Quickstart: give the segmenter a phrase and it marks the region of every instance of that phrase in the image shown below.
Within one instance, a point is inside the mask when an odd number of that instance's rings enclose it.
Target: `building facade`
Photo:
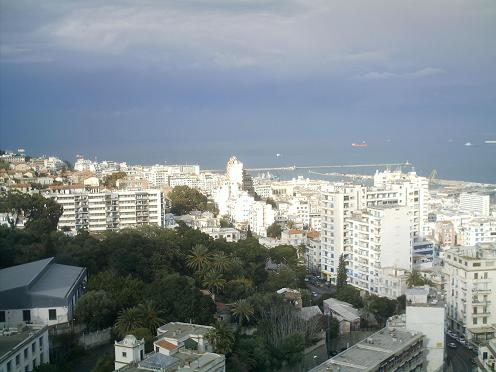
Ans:
[[[464,336],[467,340],[475,345],[484,344],[495,336],[496,312],[496,243],[485,243],[470,247],[466,246],[456,247],[447,250],[444,255],[444,270],[447,277],[446,291],[448,327],[458,334]]]

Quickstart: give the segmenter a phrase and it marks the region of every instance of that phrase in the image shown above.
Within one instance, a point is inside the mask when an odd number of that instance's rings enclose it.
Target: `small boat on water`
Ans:
[[[352,143],[352,147],[360,148],[364,148],[368,147],[368,144],[364,141],[361,143]]]
[[[465,142],[465,146],[472,146],[472,143],[471,142],[467,142],[466,144]]]
[[[485,143],[488,144],[496,144],[496,140],[486,140]]]

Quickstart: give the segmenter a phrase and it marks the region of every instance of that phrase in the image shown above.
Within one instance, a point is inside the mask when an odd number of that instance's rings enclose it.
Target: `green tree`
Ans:
[[[90,371],[93,372],[113,372],[114,370],[114,358],[113,356],[109,354],[105,354],[98,359],[96,364],[94,368]]]
[[[244,299],[239,299],[241,300],[237,300],[233,305],[232,303],[231,312],[238,320],[239,325],[241,328],[242,324],[244,318],[248,322],[254,314],[254,308],[253,306],[248,300]]]
[[[223,272],[227,270],[231,265],[231,261],[230,257],[225,254],[224,252],[220,251],[215,253],[211,256],[211,258],[210,265],[214,271]]]
[[[367,298],[366,305],[367,310],[374,314],[377,320],[384,324],[388,318],[395,314],[398,304],[396,300],[392,300],[386,297],[380,297],[375,295],[371,295],[371,296]]]
[[[128,334],[132,330],[137,328],[141,328],[143,325],[143,315],[138,307],[130,307],[132,308],[127,308],[120,311],[117,320],[115,324],[115,328],[118,333],[123,337]]]
[[[188,213],[194,210],[216,212],[216,208],[213,204],[208,202],[208,198],[196,189],[191,188],[187,186],[177,186],[167,195],[171,202],[171,212],[176,215],[183,215]]]
[[[198,244],[192,249],[191,253],[187,257],[187,266],[191,269],[197,271],[201,271],[205,270],[210,263],[211,256],[208,250],[204,245]]]
[[[15,214],[24,216],[27,220],[25,224],[25,228],[36,233],[48,233],[56,230],[59,219],[63,212],[62,207],[52,199],[47,199],[38,194],[31,195],[17,192],[9,192],[0,195],[0,212]],[[15,221],[10,221],[12,226],[15,224]]]
[[[217,321],[214,325],[214,329],[210,330],[206,335],[207,340],[213,345],[215,352],[226,355],[231,353],[235,338],[233,331],[228,327],[225,323]]]
[[[362,308],[363,306],[363,301],[360,295],[360,291],[354,287],[350,285],[346,285],[346,286],[341,288],[335,293],[334,297],[339,300],[342,301],[350,303],[350,304],[356,308]]]
[[[138,305],[137,308],[141,321],[141,325],[145,328],[149,329],[152,334],[155,334],[158,327],[166,323],[163,318],[162,320],[163,312],[156,304],[151,301],[146,301],[146,302]]]
[[[251,230],[251,228],[248,224],[247,234],[246,232],[246,238],[248,239],[253,237],[253,234]]]
[[[214,294],[214,295],[219,293],[219,291],[223,289],[225,285],[226,281],[225,280],[220,273],[217,272],[212,270],[213,271],[208,271],[205,275],[202,282],[204,286],[208,288],[210,292]]]
[[[296,266],[298,262],[297,251],[293,246],[289,245],[279,245],[269,250],[269,255],[271,259],[274,263],[280,264],[284,264],[288,265],[292,267]]]
[[[408,273],[406,283],[409,288],[411,288],[417,286],[422,286],[425,284],[425,280],[417,270],[412,270],[412,271]]]
[[[347,275],[346,262],[343,254],[341,254],[339,258],[339,261],[337,273],[337,279],[336,284],[338,289],[344,288],[347,284]]]
[[[272,205],[273,209],[277,209],[277,204],[274,199],[273,199],[269,197],[265,200],[266,204]]]
[[[273,238],[280,238],[281,236],[282,230],[280,225],[275,222],[274,223],[270,225],[267,229],[267,236]]]
[[[285,360],[289,366],[293,366],[302,361],[304,356],[305,342],[304,335],[297,333],[288,336],[284,339],[280,348],[279,349],[281,355],[281,359]]]
[[[125,178],[127,175],[125,172],[119,171],[120,172],[116,172],[104,177],[103,181],[103,185],[108,188],[115,188],[116,186],[117,180]]]
[[[129,331],[129,334],[134,335],[138,340],[144,339],[145,341],[145,352],[148,353],[153,351],[153,344],[155,337],[154,338],[155,333],[153,333],[147,328],[139,328]]]
[[[96,330],[103,329],[110,326],[113,322],[116,312],[115,303],[105,291],[89,291],[84,294],[78,302],[76,308],[76,320],[85,324],[89,330]]]

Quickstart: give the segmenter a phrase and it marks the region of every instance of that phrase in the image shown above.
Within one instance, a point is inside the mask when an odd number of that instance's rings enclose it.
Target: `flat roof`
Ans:
[[[335,370],[339,369],[340,372],[368,371],[373,370],[379,366],[381,362],[387,359],[423,338],[422,333],[415,333],[399,329],[386,327],[358,343],[332,358],[312,369],[311,372],[322,372]]]
[[[170,322],[158,328],[157,332],[160,338],[165,337],[175,339],[179,339],[188,338],[192,335],[205,335],[211,330],[215,327],[194,324],[178,322]]]
[[[47,327],[43,327],[42,329],[38,330],[27,328],[19,332],[9,335],[4,335],[0,334],[0,361],[7,357],[9,353],[19,345],[20,346],[26,341],[34,339],[46,331]]]

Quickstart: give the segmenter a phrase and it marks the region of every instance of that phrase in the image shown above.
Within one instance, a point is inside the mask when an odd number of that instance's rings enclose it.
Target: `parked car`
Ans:
[[[452,342],[450,342],[449,344],[448,342],[448,347],[453,348],[453,349],[456,348],[457,348],[457,347],[456,343]]]
[[[459,340],[460,344],[465,345],[468,343],[463,339],[461,337]]]

